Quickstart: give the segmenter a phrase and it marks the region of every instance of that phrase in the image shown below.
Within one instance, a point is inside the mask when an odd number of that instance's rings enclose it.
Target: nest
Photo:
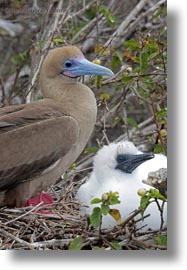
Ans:
[[[64,180],[51,188],[50,192],[54,199],[54,203],[51,205],[44,205],[41,203],[34,207],[12,208],[2,208],[0,214],[0,250],[8,250],[12,249],[17,250],[67,250],[71,249],[71,244],[74,239],[81,236],[82,243],[78,249],[85,250],[89,250],[102,249],[106,250],[117,249],[132,250],[143,249],[151,249],[155,250],[160,249],[166,249],[166,246],[156,244],[154,240],[159,234],[166,235],[166,230],[158,231],[147,231],[142,233],[137,230],[134,222],[134,218],[139,212],[137,209],[128,219],[111,229],[106,229],[98,230],[93,228],[89,223],[89,216],[80,216],[80,206],[75,197],[77,189],[82,183],[85,180],[72,181],[73,177],[71,177],[71,181],[65,187]]]

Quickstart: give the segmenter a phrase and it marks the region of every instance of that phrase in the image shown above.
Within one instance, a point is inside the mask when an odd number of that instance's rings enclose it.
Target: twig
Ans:
[[[158,134],[161,144],[165,151],[166,154],[167,152],[167,150],[161,134],[160,131],[160,126],[157,119],[157,111],[155,106],[152,102],[152,107],[154,119],[158,132]]]
[[[48,248],[51,247],[64,247],[65,245],[69,245],[70,243],[73,239],[61,239],[59,240],[55,239],[51,239],[53,240],[48,240],[40,242],[36,242],[31,244],[30,245],[32,249],[37,248],[37,249],[42,248],[46,249],[48,246]]]
[[[145,0],[141,0],[135,7],[127,17],[121,24],[118,28],[113,34],[109,40],[105,43],[104,47],[106,48],[110,46],[110,47],[114,48],[118,48],[124,41],[136,28],[139,23],[143,18],[147,17],[160,7],[162,4],[166,3],[166,0],[161,0],[145,12],[140,15],[137,19],[135,19],[137,15],[145,6],[145,4],[149,1]]]
[[[166,250],[167,248],[166,246],[154,244],[147,242],[139,240],[138,240],[135,238],[133,238],[133,242],[134,242],[140,246],[142,247],[142,246],[148,249],[152,248],[157,249]]]
[[[164,73],[157,73],[149,72],[151,73],[138,74],[134,74],[126,76],[123,77],[128,78],[136,78],[150,76],[158,76],[158,75],[162,76],[166,76],[168,74]],[[121,76],[119,79],[118,76],[114,75],[116,76],[114,76],[110,79],[104,80],[102,83],[102,85],[106,85],[112,83],[120,82],[122,80]]]
[[[23,245],[24,246],[28,247],[29,249],[33,249],[32,244],[28,243],[27,241],[23,240],[16,236],[8,232],[1,228],[0,227],[0,232],[6,236]]]
[[[121,42],[120,38],[123,34],[124,31],[130,23],[145,6],[148,1],[146,0],[141,0],[130,13],[127,17],[120,25],[117,29],[112,35],[111,37],[104,45],[105,48],[108,48],[109,46],[113,48],[117,48],[115,47]]]
[[[25,213],[9,221],[3,224],[6,225],[7,225],[20,219],[24,217],[34,211],[39,208],[39,206],[43,204],[42,200],[41,202],[34,207],[32,209]]]
[[[101,14],[99,14],[98,17],[93,18],[90,22],[83,27],[80,31],[76,33],[72,39],[72,43],[75,43],[79,37],[80,36],[84,33],[89,30],[91,31],[91,30],[95,25],[98,19],[99,20],[101,19],[103,15]],[[84,39],[85,39],[86,35],[85,33]]]
[[[141,213],[142,210],[140,209],[136,209],[138,210],[135,210],[133,214],[129,216],[126,220],[122,222],[118,225],[115,226],[111,229],[105,230],[106,235],[107,234],[111,232],[116,231],[117,228],[121,228],[120,229],[125,227],[129,222],[131,220],[140,213]]]
[[[2,98],[1,102],[4,104],[5,97],[7,100],[5,92],[4,83],[2,78],[0,75],[0,82],[2,94]]]
[[[78,11],[72,14],[69,14],[65,20],[64,21],[65,24],[67,21],[74,19],[73,18],[81,15],[93,5],[94,5],[94,3],[98,0],[93,0],[90,2],[84,7]]]

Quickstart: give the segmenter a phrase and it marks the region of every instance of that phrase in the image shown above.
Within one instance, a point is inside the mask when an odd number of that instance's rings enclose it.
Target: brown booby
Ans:
[[[57,181],[62,174],[77,158],[83,150],[90,137],[95,124],[97,111],[96,100],[94,95],[90,88],[83,84],[77,81],[77,77],[84,75],[95,75],[112,76],[113,72],[107,68],[88,61],[77,47],[73,46],[64,46],[66,47],[57,48],[50,50],[43,63],[40,73],[40,87],[44,98],[29,104],[24,104],[5,107],[0,109],[0,206],[14,206],[19,207],[24,206],[26,201],[31,197],[36,195]]]

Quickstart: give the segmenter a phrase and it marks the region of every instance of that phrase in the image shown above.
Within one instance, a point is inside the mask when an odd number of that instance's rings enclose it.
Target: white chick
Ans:
[[[114,205],[110,207],[120,210],[122,221],[129,217],[130,214],[140,206],[140,198],[137,193],[140,188],[144,188],[148,190],[149,186],[143,183],[142,180],[147,179],[149,173],[157,170],[161,168],[167,168],[167,157],[161,154],[149,154],[140,152],[132,142],[126,141],[116,143],[112,143],[100,149],[94,158],[94,168],[87,182],[80,187],[77,194],[77,198],[81,205],[81,214],[91,214],[93,209],[96,205],[89,202],[94,198],[101,198],[102,194],[111,191],[115,192],[115,191],[119,192],[119,198],[122,203]],[[156,229],[160,229],[161,219],[160,212],[155,202],[149,205],[144,214],[145,215],[150,214],[149,217],[137,223],[137,227],[141,227],[147,223],[147,228]],[[107,215],[102,218],[102,228],[109,228],[117,224],[113,217]],[[163,215],[164,219],[164,226],[167,222],[167,203],[165,203]],[[141,218],[141,215],[137,215],[136,219]]]

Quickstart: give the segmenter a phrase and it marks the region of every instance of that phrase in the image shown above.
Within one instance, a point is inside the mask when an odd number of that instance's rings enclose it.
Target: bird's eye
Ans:
[[[122,155],[120,153],[117,157],[117,160],[120,164],[120,162],[124,162],[126,159],[126,155]]]
[[[123,161],[123,158],[119,156],[118,159],[119,162]]]
[[[64,67],[68,67],[68,68],[72,66],[72,62],[70,61],[65,61],[64,65],[66,66]]]

